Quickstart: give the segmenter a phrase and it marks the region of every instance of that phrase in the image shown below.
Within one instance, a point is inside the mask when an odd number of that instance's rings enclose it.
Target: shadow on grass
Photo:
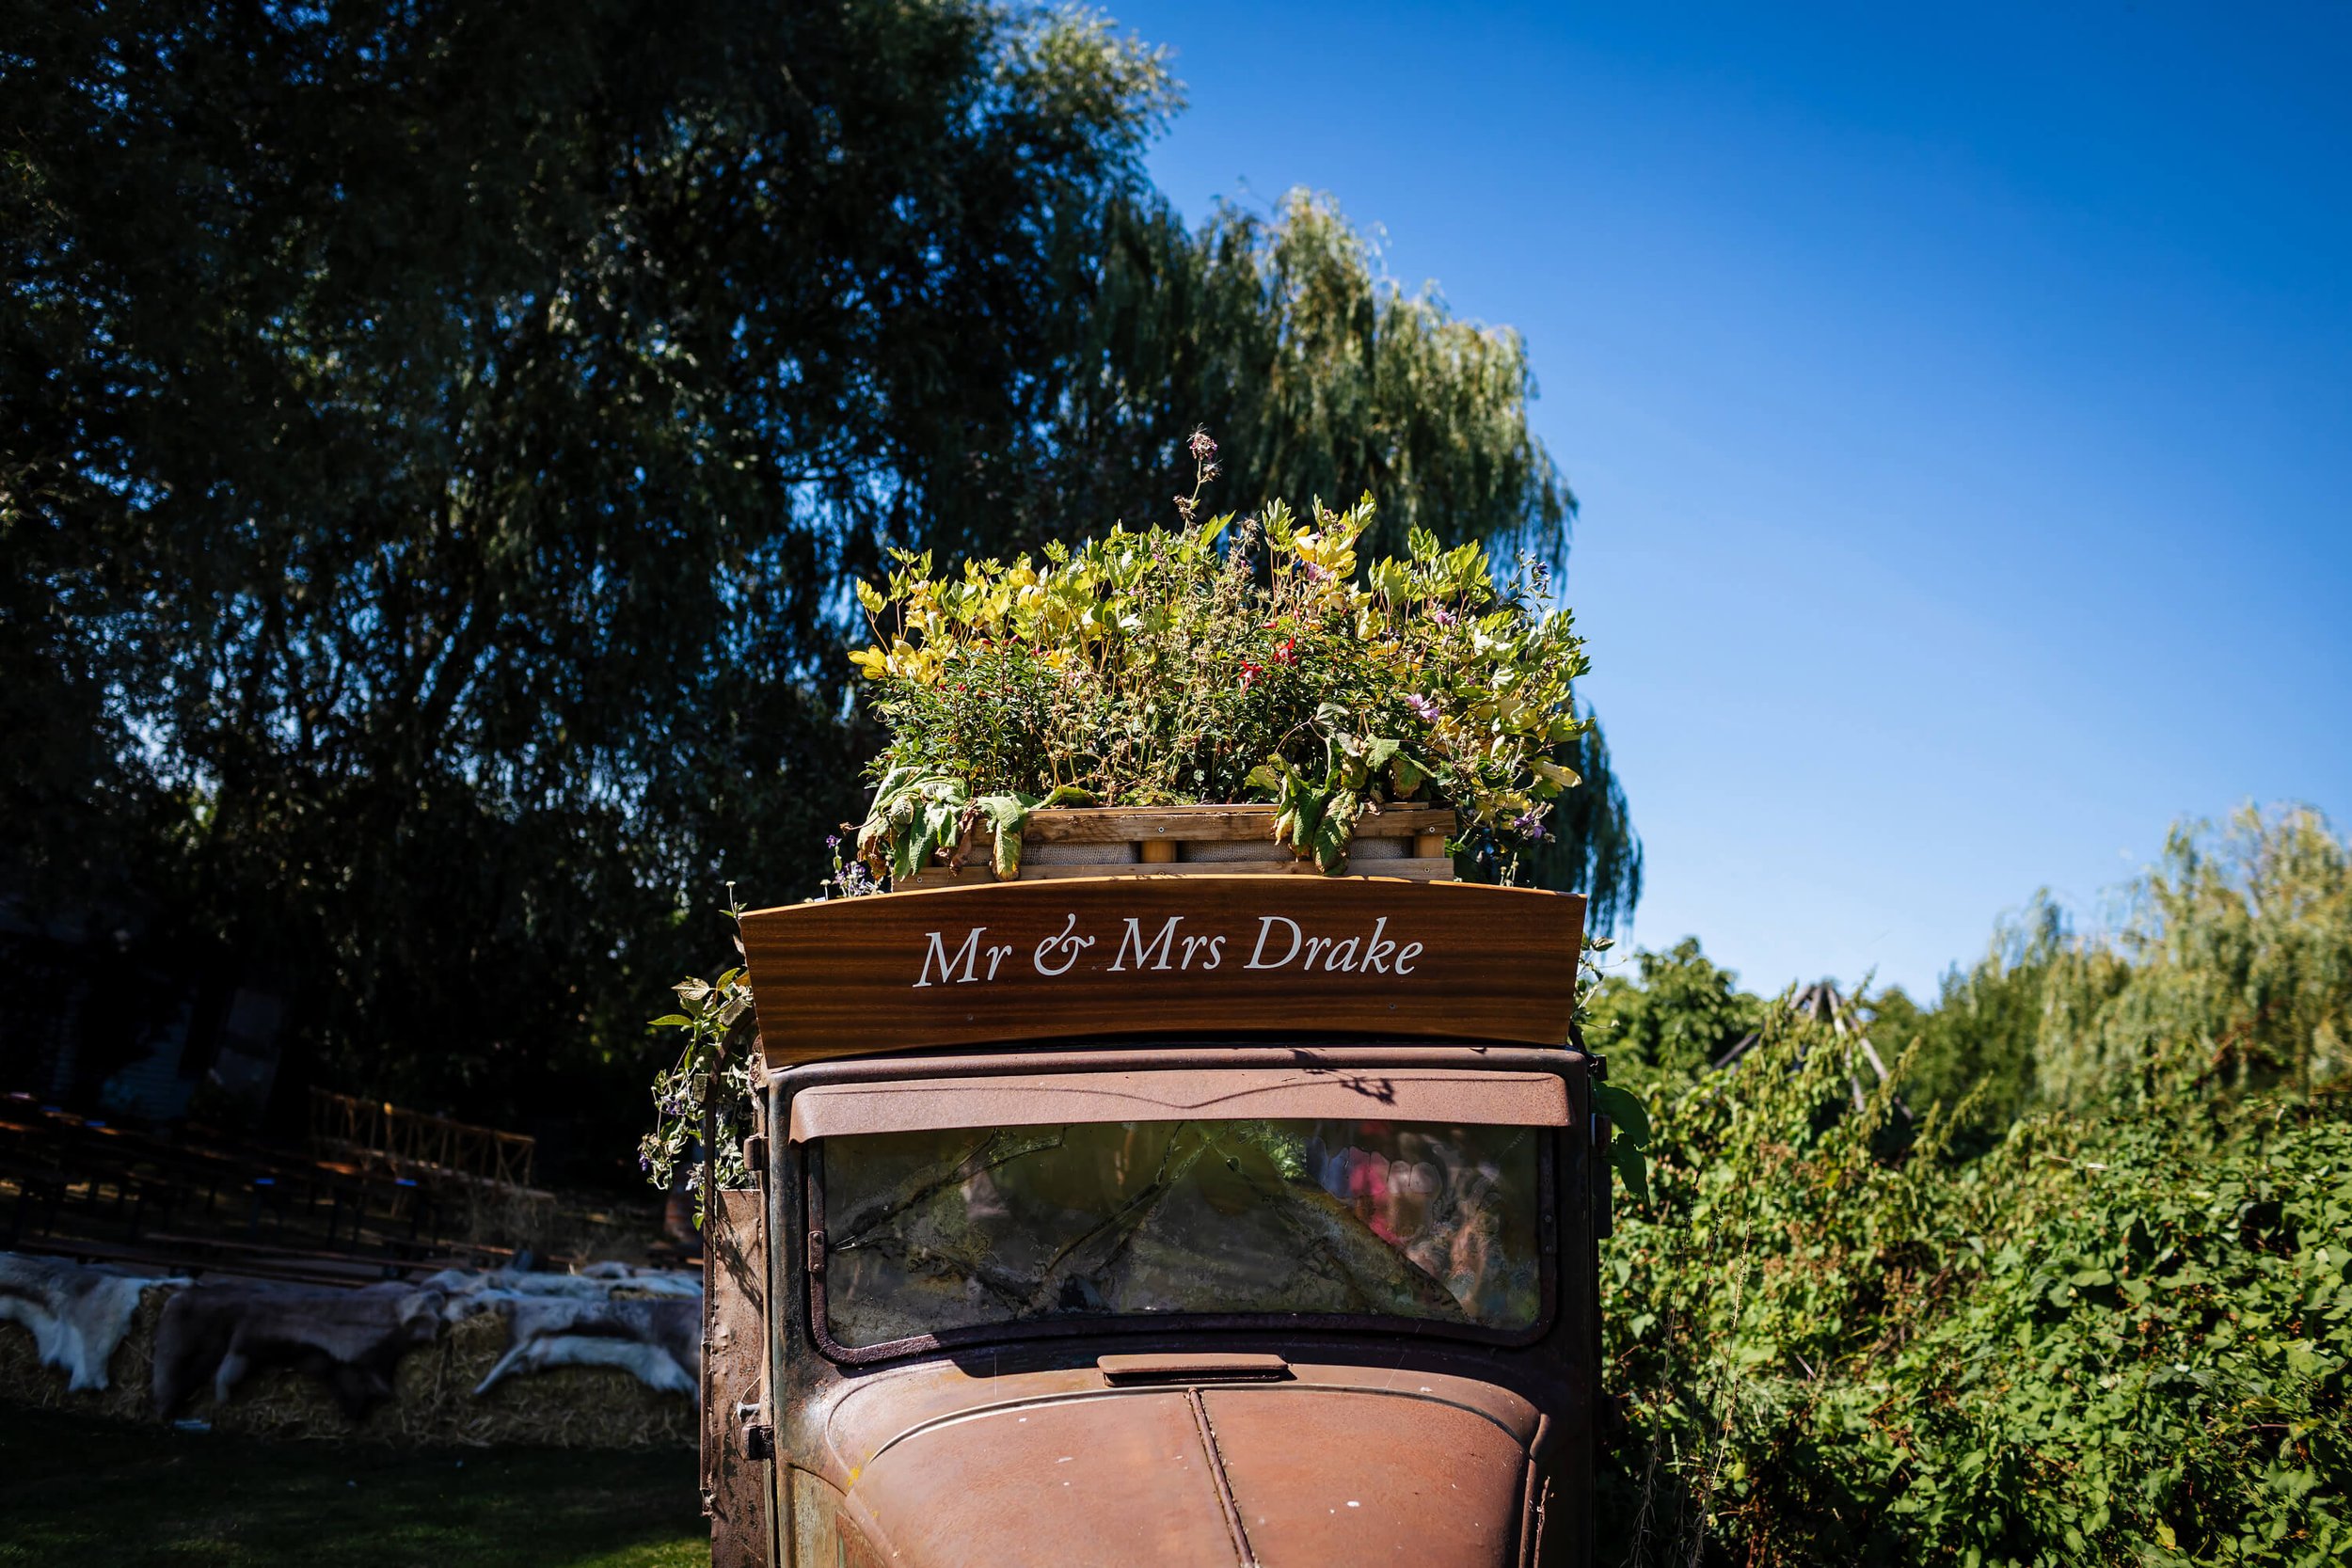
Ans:
[[[406,1451],[259,1442],[0,1407],[0,1568],[67,1563],[205,1568],[679,1568],[708,1563],[707,1526],[700,1515],[695,1457],[690,1450],[628,1453],[501,1449]]]

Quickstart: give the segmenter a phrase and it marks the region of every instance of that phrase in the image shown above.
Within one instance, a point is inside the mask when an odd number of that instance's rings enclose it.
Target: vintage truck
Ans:
[[[760,1034],[755,1190],[714,1195],[708,1253],[703,1474],[718,1568],[969,1564],[1480,1565],[1586,1562],[1597,1390],[1597,1243],[1608,1228],[1607,1124],[1590,1107],[1596,1063],[1571,1035],[1584,900],[1526,889],[1364,876],[1232,875],[1064,874],[762,910],[741,922]]]

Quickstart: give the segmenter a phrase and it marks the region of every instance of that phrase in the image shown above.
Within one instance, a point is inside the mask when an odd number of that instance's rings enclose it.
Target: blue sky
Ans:
[[[1693,934],[1758,990],[1826,974],[1930,990],[1947,964],[1980,953],[1995,919],[2046,885],[2090,925],[2180,816],[2224,815],[2244,800],[2310,800],[2352,828],[2352,7],[2098,5],[2004,9],[1190,4],[1118,6],[1118,21],[1172,50],[1191,104],[1152,155],[1152,175],[1190,219],[1220,197],[1264,210],[1294,184],[1326,191],[1382,238],[1387,269],[1410,288],[1433,278],[1455,312],[1523,332],[1541,389],[1534,420],[1582,500],[1565,587],[1597,663],[1590,682],[1648,851],[1648,885],[1631,935],[1647,947]]]

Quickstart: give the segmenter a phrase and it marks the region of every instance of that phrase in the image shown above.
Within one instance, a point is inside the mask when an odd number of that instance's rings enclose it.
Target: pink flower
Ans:
[[[1416,693],[1407,696],[1405,700],[1406,705],[1425,722],[1436,723],[1441,716],[1441,711],[1437,703],[1426,695]]]
[[[1197,461],[1205,461],[1214,455],[1218,448],[1203,427],[1195,429],[1187,443],[1190,453]]]
[[[1434,604],[1429,607],[1428,613],[1431,619],[1441,626],[1450,627],[1456,624],[1456,617],[1442,606]]]

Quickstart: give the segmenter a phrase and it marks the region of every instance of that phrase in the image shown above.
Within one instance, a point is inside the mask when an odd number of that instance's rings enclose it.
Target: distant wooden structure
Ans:
[[[1884,1084],[1892,1074],[1863,1029],[1851,1006],[1831,981],[1823,980],[1799,990],[1790,1000],[1788,1010],[1792,1017],[1808,1017],[1829,1024],[1836,1035],[1851,1037],[1858,1046],[1860,1055],[1874,1072],[1877,1084]],[[1721,1071],[1736,1066],[1761,1041],[1761,1032],[1749,1032],[1711,1064],[1711,1070]],[[1865,1109],[1867,1096],[1857,1073],[1849,1073],[1849,1089],[1854,1110]],[[1894,1108],[1906,1123],[1914,1117],[1899,1095],[1894,1100]]]
[[[311,1090],[310,1141],[314,1151],[405,1177],[454,1177],[505,1187],[530,1188],[533,1172],[535,1137],[410,1111],[391,1104],[315,1088]]]

